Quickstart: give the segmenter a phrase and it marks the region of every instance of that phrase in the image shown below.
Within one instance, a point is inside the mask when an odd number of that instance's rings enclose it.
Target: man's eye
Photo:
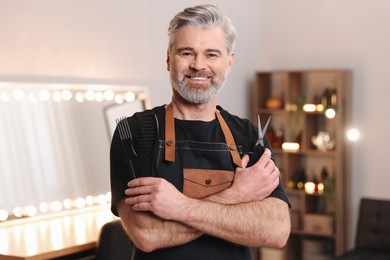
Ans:
[[[215,58],[219,56],[215,53],[210,53],[209,52],[208,57],[213,58]]]
[[[183,52],[182,51],[181,56],[185,57],[189,57],[193,55],[192,54],[191,52]]]

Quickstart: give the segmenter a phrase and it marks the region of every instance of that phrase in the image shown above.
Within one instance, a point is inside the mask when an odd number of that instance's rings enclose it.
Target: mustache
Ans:
[[[187,77],[214,77],[215,75],[214,73],[210,72],[203,72],[202,70],[202,72],[191,70],[188,70],[184,71],[183,75]]]

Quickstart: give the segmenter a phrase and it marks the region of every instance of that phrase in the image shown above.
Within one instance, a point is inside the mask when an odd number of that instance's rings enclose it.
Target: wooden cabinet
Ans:
[[[333,256],[338,255],[346,250],[350,241],[350,151],[346,133],[350,123],[351,105],[351,72],[347,70],[300,70],[260,71],[256,72],[252,98],[252,121],[257,124],[257,115],[259,114],[264,125],[268,117],[273,116],[267,134],[272,144],[277,164],[281,172],[283,184],[289,196],[291,204],[292,232],[286,249],[288,254],[283,254],[289,259],[324,259],[317,257]],[[299,144],[299,149],[282,148],[282,144],[286,143]]]

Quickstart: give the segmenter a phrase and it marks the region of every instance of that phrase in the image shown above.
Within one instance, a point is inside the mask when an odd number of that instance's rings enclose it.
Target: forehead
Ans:
[[[216,49],[222,52],[226,52],[227,48],[224,31],[220,28],[202,29],[197,27],[191,26],[184,26],[177,30],[174,41],[172,45],[173,49],[187,48],[191,48],[199,51],[211,49]]]

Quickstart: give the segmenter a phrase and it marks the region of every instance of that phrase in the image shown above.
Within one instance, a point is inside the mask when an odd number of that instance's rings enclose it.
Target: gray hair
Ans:
[[[228,55],[233,51],[237,37],[237,32],[233,24],[230,19],[223,14],[220,9],[213,5],[197,5],[199,6],[191,7],[187,8],[177,14],[171,21],[168,29],[169,45],[168,49],[170,50],[172,46],[176,33],[178,29],[184,26],[194,26],[203,29],[208,29],[221,27],[224,32]]]

